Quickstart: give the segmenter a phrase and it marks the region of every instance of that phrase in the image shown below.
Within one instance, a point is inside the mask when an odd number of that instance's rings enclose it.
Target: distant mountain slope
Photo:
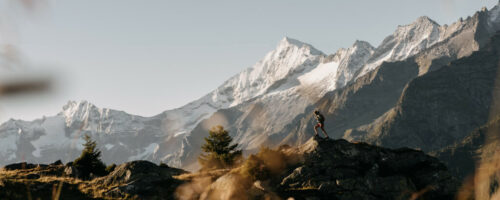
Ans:
[[[483,154],[486,155],[492,155],[492,152],[499,151],[500,143],[500,138],[488,138],[487,134],[490,130],[494,133],[500,133],[500,117],[474,130],[461,141],[431,153],[445,163],[453,174],[459,177],[464,178],[469,175],[473,174]]]
[[[98,141],[99,148],[102,150],[104,160],[109,163],[114,162],[120,163],[129,160],[137,159],[133,155],[150,154],[157,150],[158,146],[154,142],[164,139],[164,131],[161,126],[162,120],[158,118],[149,118],[132,115],[124,112],[108,109],[101,109],[85,101],[80,102],[69,102],[64,107],[63,111],[55,116],[47,117],[30,122],[18,120],[11,120],[5,123],[0,126],[0,164],[6,164],[18,161],[26,160],[32,162],[46,163],[50,160],[60,160],[69,161],[79,155],[83,144],[82,135],[88,134]]]
[[[327,56],[310,45],[291,38],[285,37],[280,41],[275,50],[270,52],[261,60],[251,67],[230,78],[213,91],[199,99],[188,104],[180,108],[166,111],[158,116],[165,119],[165,126],[169,135],[187,134],[203,119],[208,117],[217,110],[237,105],[248,100],[264,94],[271,88],[281,81],[289,77],[308,72],[318,65],[321,59]]]
[[[500,67],[500,35],[496,35],[489,41],[485,47],[468,57],[454,61],[438,70],[429,73],[410,82],[403,93],[391,116],[385,119],[380,128],[369,134],[369,141],[385,146],[394,147],[406,146],[416,148],[420,148],[426,151],[436,150],[461,140],[473,130],[487,122],[493,100],[493,95],[498,88],[494,86]]]

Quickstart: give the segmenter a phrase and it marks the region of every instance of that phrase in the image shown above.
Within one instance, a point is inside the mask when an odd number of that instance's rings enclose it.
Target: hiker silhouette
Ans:
[[[315,110],[314,113],[315,117],[317,121],[317,124],[314,126],[315,136],[318,136],[317,130],[318,126],[322,131],[323,133],[326,137],[328,139],[329,137],[324,128],[324,124],[325,118],[318,110]]]

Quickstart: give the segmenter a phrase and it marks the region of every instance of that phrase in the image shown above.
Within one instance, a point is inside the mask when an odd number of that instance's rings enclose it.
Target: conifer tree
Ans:
[[[198,158],[198,162],[202,165],[202,170],[213,169],[227,168],[232,166],[241,160],[242,155],[242,151],[236,149],[239,144],[232,144],[232,138],[229,134],[221,125],[212,127],[209,132],[209,136],[204,138],[206,143],[201,147],[204,152]]]
[[[100,160],[101,152],[96,146],[97,146],[96,142],[92,140],[90,136],[86,135],[84,137],[85,143],[83,144],[84,148],[80,156],[73,162],[73,166],[77,168],[81,174],[82,178],[86,179],[90,178],[91,173],[97,176],[101,176],[106,175],[106,168],[105,164]]]

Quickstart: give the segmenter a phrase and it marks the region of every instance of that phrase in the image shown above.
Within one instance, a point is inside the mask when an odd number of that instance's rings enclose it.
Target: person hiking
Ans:
[[[314,113],[316,119],[318,123],[314,126],[315,136],[318,136],[317,129],[318,127],[321,128],[322,131],[325,135],[328,140],[329,137],[324,128],[324,121],[325,119],[323,115],[317,110],[315,110]]]

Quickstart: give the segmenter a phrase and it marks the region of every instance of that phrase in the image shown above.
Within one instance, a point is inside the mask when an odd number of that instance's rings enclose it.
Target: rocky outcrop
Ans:
[[[153,198],[160,199],[173,199],[174,190],[183,182],[172,177],[186,172],[187,171],[166,166],[159,166],[148,161],[132,161],[119,165],[108,175],[104,177],[96,179],[94,182],[97,184],[110,189],[104,193],[104,195],[114,197],[122,198],[128,196],[135,196],[141,199],[149,199]]]
[[[78,178],[78,171],[70,165],[65,166],[58,163],[55,163],[41,167],[12,169],[0,171],[0,199],[63,199],[170,199],[174,199],[174,190],[184,182],[172,177],[187,172],[183,170],[169,167],[165,165],[159,166],[148,161],[132,161],[118,166],[111,173],[106,176],[95,178],[91,180],[83,180]],[[34,164],[24,164],[30,166]]]
[[[263,150],[255,156],[251,156],[243,165],[216,179],[212,184],[208,185],[201,195],[202,199],[286,199],[290,198],[297,199],[454,199],[459,184],[448,171],[444,164],[434,157],[427,155],[421,151],[406,148],[396,149],[389,149],[375,146],[364,143],[351,143],[343,139],[337,140],[323,139],[315,137],[298,147],[283,146],[276,150]]]
[[[316,147],[310,152],[305,154],[305,159],[304,163],[295,168],[281,179],[279,190],[282,196],[291,196],[297,199],[316,197],[323,199],[408,199],[417,195],[422,199],[453,199],[458,185],[445,166],[436,158],[427,155],[423,152],[406,148],[396,149],[390,149],[373,146],[363,143],[352,144],[344,140],[334,140],[314,139],[311,143],[315,143]]]
[[[82,191],[78,188],[83,185],[80,180],[64,177],[64,166],[57,163],[53,163],[48,165],[24,163],[14,164],[20,167],[11,168],[13,167],[0,169],[0,199],[70,199],[100,199],[98,198],[93,198],[91,194]]]

